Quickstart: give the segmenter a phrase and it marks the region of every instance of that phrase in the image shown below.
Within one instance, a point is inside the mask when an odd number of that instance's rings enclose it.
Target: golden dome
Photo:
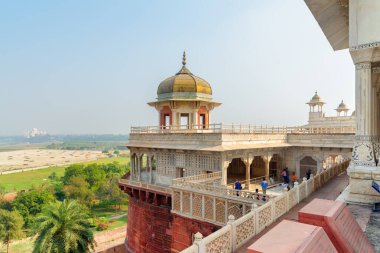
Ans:
[[[183,65],[181,69],[177,74],[173,76],[168,78],[161,82],[157,90],[158,100],[169,99],[189,99],[212,100],[212,90],[210,84],[205,80],[192,74],[186,67],[186,55],[184,51],[183,55],[183,59],[182,63]]]

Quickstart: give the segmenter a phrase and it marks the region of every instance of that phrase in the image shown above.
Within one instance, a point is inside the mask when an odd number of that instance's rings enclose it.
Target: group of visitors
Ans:
[[[294,187],[295,183],[296,181],[297,183],[298,178],[295,172],[292,172],[292,174],[289,178],[289,170],[287,166],[282,172],[281,175],[283,177],[283,181],[284,185],[285,186],[289,189]],[[261,182],[260,185],[262,189],[262,200],[266,202],[266,191],[268,187],[268,183],[265,177],[263,177]],[[239,191],[242,190],[242,186],[241,181],[237,180],[234,184],[234,189],[237,190],[237,196],[239,196]],[[306,173],[306,179],[309,180],[311,176],[311,169],[309,169]],[[259,190],[257,188],[255,191],[257,200],[260,200]]]
[[[264,176],[261,183],[260,183],[262,190],[262,200],[265,201],[266,201],[266,191],[268,187],[268,182],[267,182],[265,177]],[[236,180],[234,184],[234,189],[237,190],[236,195],[239,196],[239,191],[242,190],[242,186],[240,181],[238,180]],[[257,188],[255,191],[256,195],[256,199],[259,200],[260,200],[259,190]]]
[[[289,171],[287,167],[286,167],[282,172],[281,174],[283,178],[283,182],[288,188],[289,189],[290,187],[293,188],[298,179],[296,175],[296,172],[292,172],[292,175],[289,181]],[[309,180],[311,176],[311,169],[308,169],[307,173],[306,171],[306,179]]]
[[[295,172],[292,172],[292,174],[290,178],[289,177],[289,170],[287,166],[282,172],[281,174],[283,178],[283,182],[286,186],[288,189],[293,188],[298,179]]]

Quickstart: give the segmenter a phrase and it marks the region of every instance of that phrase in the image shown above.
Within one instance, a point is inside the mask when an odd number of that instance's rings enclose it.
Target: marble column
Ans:
[[[270,162],[272,158],[272,156],[268,156],[270,155],[263,157],[263,159],[265,163],[265,176],[267,181],[269,182],[270,172]]]
[[[188,123],[190,124],[189,128],[193,128],[197,129],[200,128],[198,125],[197,119],[198,115],[198,110],[194,110],[192,114],[192,120],[190,121],[193,121]]]
[[[360,52],[350,52],[355,62],[355,88],[356,110],[356,130],[355,141],[352,154],[352,159],[348,171],[350,178],[350,184],[348,194],[345,200],[349,202],[368,204],[380,201],[380,194],[371,188],[372,180],[380,181],[380,168],[378,164],[380,156],[379,152],[380,148],[379,141],[379,100],[377,94],[377,89],[372,66],[371,57],[363,57],[367,55]],[[362,62],[360,59],[366,59]]]
[[[244,163],[246,168],[245,171],[245,182],[246,180],[245,187],[248,191],[249,190],[250,180],[250,161],[249,159],[245,159]]]
[[[377,119],[376,92],[375,87],[372,86],[372,79],[371,62],[356,63],[356,75],[355,79],[356,85],[356,132],[355,141],[352,158],[355,165],[362,166],[376,166],[376,148],[378,140],[377,131]]]
[[[137,158],[137,180],[140,181],[141,173],[142,159],[142,155],[138,155]]]
[[[222,159],[222,180],[221,184],[226,186],[227,184],[227,174],[228,176],[227,172],[228,174],[227,170],[230,163],[230,161],[226,160],[223,161]]]
[[[135,156],[136,155],[132,154],[130,164],[131,168],[130,169],[131,174],[130,178],[133,179],[134,179],[135,173],[134,174],[135,166]]]

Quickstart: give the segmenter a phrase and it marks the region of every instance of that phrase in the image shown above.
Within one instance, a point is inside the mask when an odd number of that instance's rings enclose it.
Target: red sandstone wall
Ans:
[[[129,200],[128,219],[126,248],[127,252],[138,253],[163,253],[167,252],[174,253],[180,252],[192,244],[193,234],[199,232],[206,236],[219,229],[221,227],[208,223],[190,219],[170,213],[170,206],[166,205],[157,205],[142,198],[130,197]]]
[[[127,243],[130,250],[135,253],[145,253],[171,252],[170,222],[170,207],[159,206],[142,201],[130,196],[129,200],[128,219],[127,232],[128,236],[127,239]]]
[[[179,252],[183,250],[192,245],[192,237],[194,233],[200,232],[204,237],[219,229],[220,227],[212,224],[191,219],[187,218],[174,214],[172,214],[172,252]]]

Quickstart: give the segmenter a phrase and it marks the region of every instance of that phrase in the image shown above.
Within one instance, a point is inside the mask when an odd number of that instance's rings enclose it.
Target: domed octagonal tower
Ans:
[[[148,103],[151,106],[155,107],[159,114],[159,125],[164,129],[174,129],[178,128],[183,129],[206,129],[209,127],[210,117],[210,111],[222,103],[212,101],[212,89],[209,83],[205,80],[192,74],[190,70],[186,66],[186,55],[184,51],[183,56],[182,67],[178,73],[162,81],[159,85],[157,92],[157,101]]]

